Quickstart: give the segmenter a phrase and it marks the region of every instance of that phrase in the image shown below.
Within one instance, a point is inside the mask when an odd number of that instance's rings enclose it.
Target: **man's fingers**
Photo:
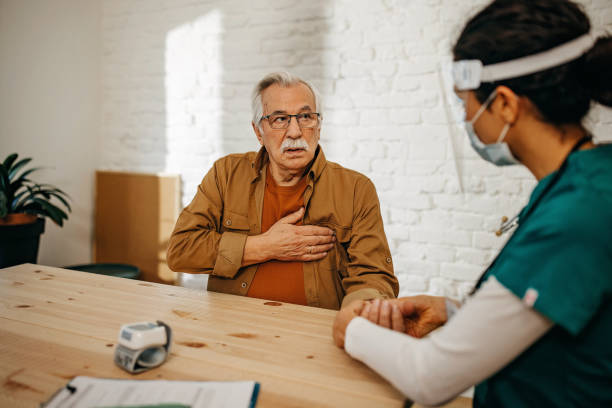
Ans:
[[[360,305],[356,304],[351,304],[351,307],[345,309],[341,309],[336,315],[333,326],[333,337],[335,342],[337,346],[343,348],[344,344],[346,328],[355,315],[356,315],[352,308],[353,307],[357,308]]]
[[[374,323],[378,324],[379,320],[380,304],[380,299],[376,299],[371,302],[371,307],[369,311],[368,318],[368,319]]]
[[[336,241],[335,235],[320,235],[316,236],[307,236],[303,237],[304,242],[305,240],[310,245],[319,245],[332,243]]]
[[[314,245],[308,246],[306,250],[310,254],[315,254],[323,252],[327,252],[332,249],[334,245],[332,244],[324,244],[322,245]]]
[[[335,236],[304,236],[300,238],[301,244],[306,245],[309,247],[327,245],[331,244],[332,246],[335,241]]]
[[[308,261],[321,259],[325,257],[329,251],[333,248],[333,244],[328,244],[324,245],[317,245],[309,246],[305,247],[305,253],[300,256],[299,259],[304,261]]]
[[[383,327],[390,328],[391,326],[391,304],[387,301],[383,301],[381,302],[379,319],[379,325]]]
[[[306,262],[319,260],[324,258],[329,252],[333,248],[333,244],[327,244],[325,245],[316,245],[303,247],[293,253],[289,255],[286,255],[279,259],[286,261],[301,261]]]
[[[333,230],[329,228],[312,225],[303,225],[297,227],[297,232],[302,235],[307,236],[332,236],[335,234]]]
[[[415,304],[413,300],[409,298],[405,298],[407,299],[398,299],[397,302],[398,307],[400,312],[405,316],[409,316],[415,314],[417,309]]]
[[[304,209],[302,206],[300,209],[282,218],[278,221],[279,223],[290,224],[294,224],[302,219],[302,218],[304,214]]]
[[[309,255],[311,254],[307,254],[302,256],[298,259],[296,259],[304,262],[315,261],[316,261],[324,258],[327,254],[327,252],[324,252],[316,254]]]
[[[355,300],[347,306],[347,307],[353,311],[353,315],[355,316],[359,316],[364,307],[367,302],[362,300]]]
[[[393,303],[391,306],[391,326],[392,330],[404,333],[406,328],[404,323],[404,319],[397,304]]]
[[[365,306],[363,308],[361,312],[360,316],[366,318],[367,320],[372,306],[371,302],[367,302]]]

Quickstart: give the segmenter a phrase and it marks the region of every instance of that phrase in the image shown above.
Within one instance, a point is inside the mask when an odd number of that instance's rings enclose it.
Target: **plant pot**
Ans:
[[[44,231],[45,218],[35,218],[34,222],[18,224],[0,224],[0,268],[26,263],[36,263],[38,252],[40,236]]]
[[[18,225],[34,223],[38,218],[35,214],[17,213],[12,213],[0,218],[0,226],[9,225]]]

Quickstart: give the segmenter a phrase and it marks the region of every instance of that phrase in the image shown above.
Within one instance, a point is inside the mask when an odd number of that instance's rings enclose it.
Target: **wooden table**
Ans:
[[[402,395],[370,369],[334,346],[331,337],[331,327],[335,311],[207,292],[199,292],[175,286],[130,280],[30,264],[0,270],[0,377],[2,384],[0,399],[0,407],[35,407],[77,375],[112,378],[191,380],[254,380],[262,383],[257,407],[309,407],[322,406],[343,407],[401,407],[404,402]],[[161,320],[172,326],[174,336],[171,354],[165,365],[134,377],[113,364],[113,354],[120,325],[124,323]],[[471,399],[459,398],[448,407],[471,407]]]

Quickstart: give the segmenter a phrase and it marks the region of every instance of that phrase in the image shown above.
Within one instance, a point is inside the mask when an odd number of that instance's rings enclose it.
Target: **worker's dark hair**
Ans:
[[[454,60],[478,59],[485,65],[511,60],[547,50],[577,38],[591,30],[589,19],[579,5],[567,0],[495,0],[467,22],[453,48]],[[581,57],[568,63],[526,76],[490,83],[484,83],[474,92],[481,104],[497,85],[505,85],[519,95],[525,96],[533,102],[545,121],[557,125],[580,123],[588,111],[592,100],[612,107],[612,36],[598,37],[594,46]]]

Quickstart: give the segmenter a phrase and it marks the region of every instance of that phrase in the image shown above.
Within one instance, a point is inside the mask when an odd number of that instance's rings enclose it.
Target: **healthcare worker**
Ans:
[[[338,314],[334,325],[334,340],[353,357],[366,363],[414,401],[427,405],[443,404],[475,384],[474,407],[612,407],[612,145],[596,144],[582,122],[593,101],[612,107],[612,37],[595,38],[588,18],[578,5],[566,0],[496,0],[467,22],[454,47],[453,75],[456,94],[464,101],[466,128],[472,145],[482,158],[496,165],[523,164],[539,180],[528,202],[518,216],[510,239],[478,282],[475,291],[460,308],[445,298],[422,296],[389,301],[357,302]]]

